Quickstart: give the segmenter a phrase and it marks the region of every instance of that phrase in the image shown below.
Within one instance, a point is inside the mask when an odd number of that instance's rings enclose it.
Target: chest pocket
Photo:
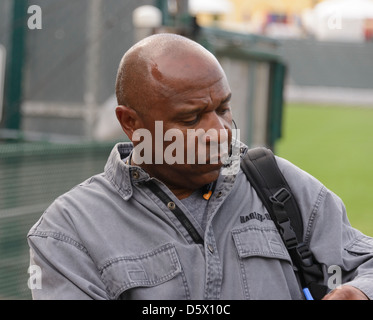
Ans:
[[[287,250],[273,222],[271,221],[261,221],[251,220],[243,227],[233,229],[232,234],[235,246],[237,250],[244,295],[248,299],[294,299],[301,298],[300,290],[292,265],[291,259]]]
[[[175,247],[171,244],[167,244],[146,253],[133,256],[129,256],[119,257],[111,260],[101,269],[102,279],[106,286],[111,299],[139,299],[143,300],[148,299],[188,299],[188,289],[178,256]]]
[[[373,255],[373,238],[370,237],[365,235],[360,235],[362,236],[358,237],[351,242],[345,249],[346,251],[355,256],[372,255]]]

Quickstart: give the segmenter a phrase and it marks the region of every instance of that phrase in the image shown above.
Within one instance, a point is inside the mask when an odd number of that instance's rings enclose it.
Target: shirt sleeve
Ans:
[[[34,300],[99,300],[108,299],[104,285],[100,279],[100,275],[95,265],[83,246],[75,240],[65,235],[53,232],[42,231],[33,229],[28,236],[28,241],[30,248],[30,266],[36,266],[40,273],[40,277],[38,285],[29,285]]]
[[[327,280],[326,282],[330,290],[335,289],[338,285],[347,284],[355,287],[361,290],[369,299],[373,299],[373,239],[352,227],[348,219],[345,206],[340,198],[330,191],[326,189],[325,194],[325,198],[318,211],[317,217],[315,220],[314,231],[311,237],[311,250],[315,251],[315,255],[320,262],[324,263],[327,274],[325,276]]]
[[[302,214],[304,229],[304,241],[308,243],[311,251],[318,262],[321,264],[324,276],[323,283],[331,290],[339,285],[348,284],[361,290],[369,299],[373,299],[373,239],[362,233],[351,225],[349,221],[344,203],[337,195],[327,188],[319,181],[310,175],[284,159],[278,157],[278,163],[281,170],[285,176],[292,190],[300,208]]]

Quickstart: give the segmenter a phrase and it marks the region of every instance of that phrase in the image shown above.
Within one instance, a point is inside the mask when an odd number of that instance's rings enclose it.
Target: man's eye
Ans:
[[[192,120],[183,121],[183,123],[187,126],[191,126],[197,124],[200,118],[201,117],[197,116]]]
[[[217,111],[219,114],[223,115],[227,113],[228,112],[230,112],[230,108],[228,106],[227,108],[223,108]]]

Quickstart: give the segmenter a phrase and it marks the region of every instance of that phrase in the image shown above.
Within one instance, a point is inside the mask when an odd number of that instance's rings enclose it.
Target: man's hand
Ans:
[[[339,287],[332,291],[328,294],[324,296],[325,297],[321,300],[369,300],[368,298],[363,292],[356,288],[348,285],[344,285]]]

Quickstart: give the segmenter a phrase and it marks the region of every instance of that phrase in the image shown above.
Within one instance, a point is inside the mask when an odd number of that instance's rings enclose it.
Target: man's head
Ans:
[[[139,143],[136,138],[136,130],[146,129],[152,134],[152,163],[146,163],[140,164],[149,174],[161,180],[176,193],[190,194],[194,190],[217,179],[222,162],[213,165],[208,153],[212,145],[224,143],[230,146],[232,117],[229,103],[231,92],[225,74],[215,57],[208,51],[198,44],[184,37],[172,34],[157,34],[142,40],[127,51],[122,60],[119,67],[116,85],[116,90],[118,105],[116,112],[117,117],[124,131],[133,142],[136,148]],[[161,122],[164,135],[170,129],[182,133],[183,138],[184,162],[171,165],[164,162],[158,165],[155,160],[157,152],[164,152],[174,141],[165,141],[161,145],[155,140]],[[207,150],[207,164],[201,164],[198,146],[203,137]],[[187,159],[192,148],[191,143],[195,141],[196,163],[191,163]],[[198,132],[216,132],[217,134],[198,135],[194,138],[188,140],[188,136],[191,131]],[[181,140],[176,139],[180,145]]]

